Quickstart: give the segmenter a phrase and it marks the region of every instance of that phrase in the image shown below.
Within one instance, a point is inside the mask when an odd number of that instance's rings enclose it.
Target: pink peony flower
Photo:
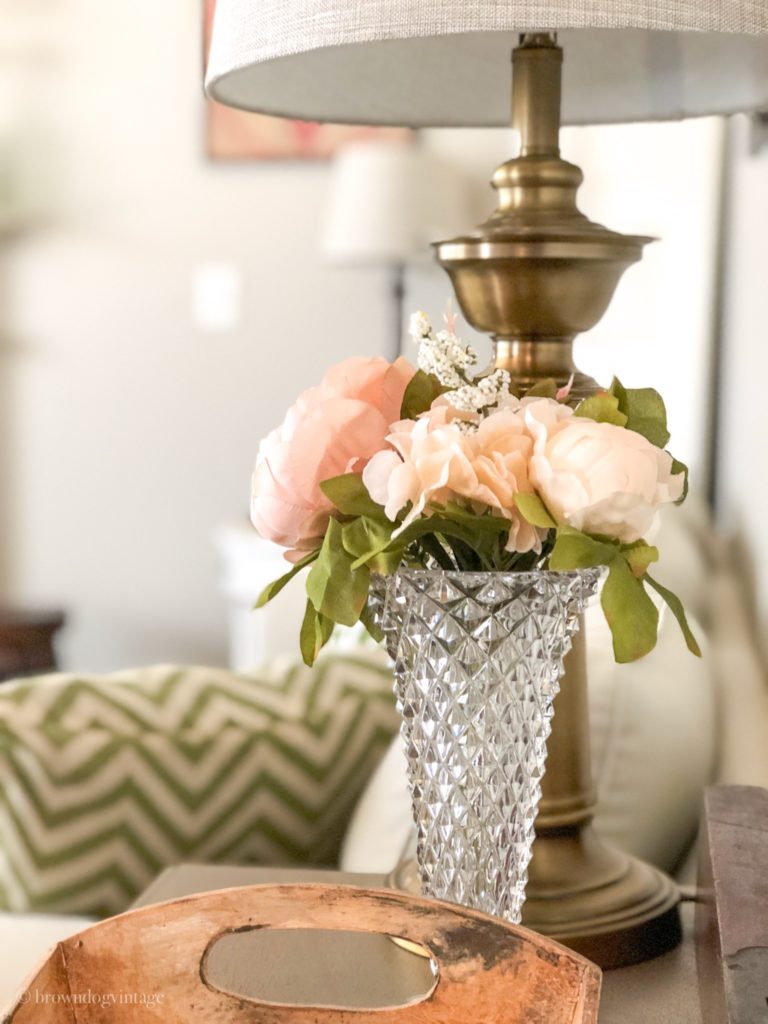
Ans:
[[[521,401],[512,398],[523,417],[526,430],[534,441],[534,453],[542,451],[548,440],[563,427],[574,416],[574,409],[553,399],[533,397],[535,398],[525,398]]]
[[[473,458],[472,463],[478,482],[477,492],[465,495],[471,500],[480,501],[510,519],[510,535],[506,546],[507,550],[521,552],[541,549],[541,542],[546,532],[531,526],[517,511],[514,498],[517,493],[533,491],[533,487],[529,477],[529,463],[533,448],[533,441],[525,429],[523,417],[518,413],[503,410],[486,417],[472,436]]]
[[[406,359],[400,358],[393,364],[377,358],[351,358],[331,368],[318,386],[305,391],[287,413],[284,423],[261,443],[253,476],[251,510],[253,524],[262,536],[294,551],[285,556],[294,560],[302,553],[318,546],[325,534],[332,505],[319,488],[322,481],[347,472],[360,472],[372,456],[383,448],[390,424],[399,417],[404,391],[416,371]]]
[[[423,513],[430,502],[443,504],[476,485],[476,477],[471,466],[472,453],[466,436],[452,420],[449,407],[443,405],[433,409],[416,420],[405,420],[395,423],[386,439],[391,447],[374,456],[363,471],[363,481],[374,501],[383,506],[389,519],[394,521],[398,513],[410,502],[412,506],[401,526],[401,530]]]
[[[480,512],[488,507],[510,519],[509,550],[524,552],[540,548],[541,534],[518,515],[513,496],[518,492],[532,490],[527,467],[534,443],[525,431],[521,415],[508,411],[498,412],[480,421],[475,431],[468,433],[461,430],[457,421],[469,419],[467,414],[457,413],[439,399],[428,412],[415,421],[408,420],[395,424],[387,438],[390,448],[374,456],[363,472],[363,481],[374,501],[384,506],[387,515],[392,521],[409,502],[411,507],[398,532],[424,513],[430,503],[441,504],[459,500]]]
[[[588,533],[605,535],[629,544],[644,537],[655,523],[659,505],[679,499],[683,491],[684,475],[672,473],[672,457],[635,432],[621,427],[575,416],[557,415],[550,400],[541,400],[525,409],[526,424],[534,439],[534,452],[530,464],[530,477],[535,488],[556,520]]]

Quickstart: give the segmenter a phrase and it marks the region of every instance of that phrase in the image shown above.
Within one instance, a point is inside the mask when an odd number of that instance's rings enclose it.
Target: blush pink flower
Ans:
[[[387,439],[390,447],[373,457],[363,473],[363,481],[374,501],[382,505],[393,522],[404,507],[411,506],[397,533],[419,516],[429,512],[429,505],[458,501],[473,508],[479,514],[489,508],[511,520],[507,549],[523,552],[541,548],[541,534],[521,518],[515,505],[514,495],[520,491],[532,491],[527,468],[534,442],[526,432],[521,415],[506,411],[496,413],[476,423],[476,429],[471,432],[461,431],[458,421],[470,419],[467,414],[457,413],[439,399],[428,412],[415,421],[408,420],[395,424]]]
[[[546,532],[531,526],[519,513],[515,504],[515,495],[522,492],[531,492],[533,488],[529,474],[529,464],[533,449],[533,441],[526,430],[522,414],[503,410],[486,417],[472,436],[473,457],[472,464],[478,483],[476,494],[466,494],[470,500],[479,501],[499,512],[510,520],[510,535],[506,546],[507,550],[521,552],[541,549],[541,542]]]
[[[254,525],[263,537],[293,550],[285,556],[294,559],[321,544],[333,506],[319,488],[322,481],[347,472],[361,472],[372,456],[383,448],[390,424],[398,418],[405,390],[416,369],[401,357],[393,364],[378,357],[348,359],[328,370],[320,385],[304,392],[288,412],[282,425],[270,433],[260,446],[252,481],[251,517]]]
[[[533,440],[535,453],[541,452],[549,440],[570,421],[574,414],[574,410],[569,406],[549,398],[525,398],[520,401],[513,399],[523,418],[526,430]]]
[[[554,416],[551,409],[529,407],[526,411],[526,422],[534,437],[534,452],[530,464],[530,476],[535,488],[556,520],[588,533],[605,535],[629,544],[643,538],[654,525],[660,505],[678,500],[683,492],[684,475],[672,473],[673,458],[636,432],[611,424],[574,416]]]
[[[467,437],[452,420],[449,407],[444,405],[433,409],[416,420],[404,420],[393,424],[386,440],[390,446],[373,457],[363,471],[363,481],[373,500],[384,507],[387,517],[393,522],[401,510],[410,503],[411,507],[399,530],[403,529],[426,511],[430,503],[444,504],[465,491],[476,487],[476,477],[471,467],[472,452]]]

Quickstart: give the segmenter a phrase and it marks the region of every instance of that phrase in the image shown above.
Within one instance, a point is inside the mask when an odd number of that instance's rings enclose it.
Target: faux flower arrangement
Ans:
[[[285,547],[293,569],[263,590],[256,607],[272,599],[303,567],[312,566],[306,578],[307,606],[299,638],[303,659],[311,665],[337,624],[352,626],[360,620],[376,639],[381,637],[368,600],[371,573],[392,574],[401,565],[452,570],[569,570],[599,566],[608,568],[600,600],[612,633],[616,661],[629,662],[650,652],[657,640],[658,611],[646,588],[655,589],[677,618],[690,651],[701,654],[679,599],[648,574],[660,553],[649,541],[661,505],[686,499],[688,470],[664,450],[669,438],[663,401],[654,389],[627,390],[615,379],[608,390],[569,405],[570,390],[546,380],[522,396],[515,393],[506,370],[472,378],[477,355],[456,336],[454,316],[446,315],[446,328],[436,333],[423,312],[411,318],[411,334],[419,346],[418,370],[405,359],[350,358],[328,371],[320,384],[301,395],[282,423],[260,446],[253,479],[252,520],[261,535]]]

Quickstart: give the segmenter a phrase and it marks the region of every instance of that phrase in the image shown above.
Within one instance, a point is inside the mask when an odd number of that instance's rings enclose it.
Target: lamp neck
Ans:
[[[439,261],[450,275],[462,311],[471,325],[495,338],[494,368],[506,368],[519,392],[549,377],[562,387],[575,372],[573,397],[596,391],[595,381],[574,369],[571,347],[574,336],[593,327],[601,318],[624,271],[640,257],[648,238],[622,235],[592,222],[578,210],[577,193],[583,177],[579,168],[559,157],[563,52],[551,33],[524,33],[513,55],[513,125],[519,136],[520,154],[500,166],[492,176],[499,203],[489,218],[472,233],[435,244]]]
[[[557,35],[548,33],[527,33],[521,36],[520,44],[513,52],[512,126],[519,134],[521,147],[520,156],[548,156],[555,157],[559,155],[559,135],[561,120],[562,72],[563,53],[557,42]]]
[[[559,138],[561,123],[561,105],[563,53],[553,33],[528,33],[521,36],[520,44],[513,51],[512,125],[519,137],[520,149],[518,156],[504,163],[495,171],[492,184],[498,195],[498,209],[487,223],[491,225],[505,222],[510,216],[530,226],[544,219],[586,223],[586,219],[578,212],[575,195],[584,178],[580,169],[560,158]]]
[[[537,336],[532,338],[493,338],[493,351],[491,364],[486,372],[490,373],[497,369],[504,369],[509,372],[518,390],[525,391],[544,379],[552,379],[561,387],[573,379],[570,394],[571,401],[576,402],[593,394],[600,388],[593,378],[580,372],[574,363],[572,349],[573,337],[547,337]]]

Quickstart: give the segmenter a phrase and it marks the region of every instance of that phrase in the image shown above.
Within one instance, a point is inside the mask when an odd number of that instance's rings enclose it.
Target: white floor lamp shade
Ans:
[[[323,254],[333,262],[352,266],[405,264],[424,257],[433,238],[460,231],[470,219],[469,185],[455,167],[424,148],[413,144],[365,141],[345,146],[335,157],[331,170],[329,197],[322,244]]]
[[[421,224],[423,180],[419,170],[419,150],[411,144],[392,144],[384,142],[360,142],[343,148],[334,160],[325,228],[322,244],[324,254],[334,262],[352,265],[373,265],[405,263],[417,251],[424,248],[427,240],[423,235]]]

